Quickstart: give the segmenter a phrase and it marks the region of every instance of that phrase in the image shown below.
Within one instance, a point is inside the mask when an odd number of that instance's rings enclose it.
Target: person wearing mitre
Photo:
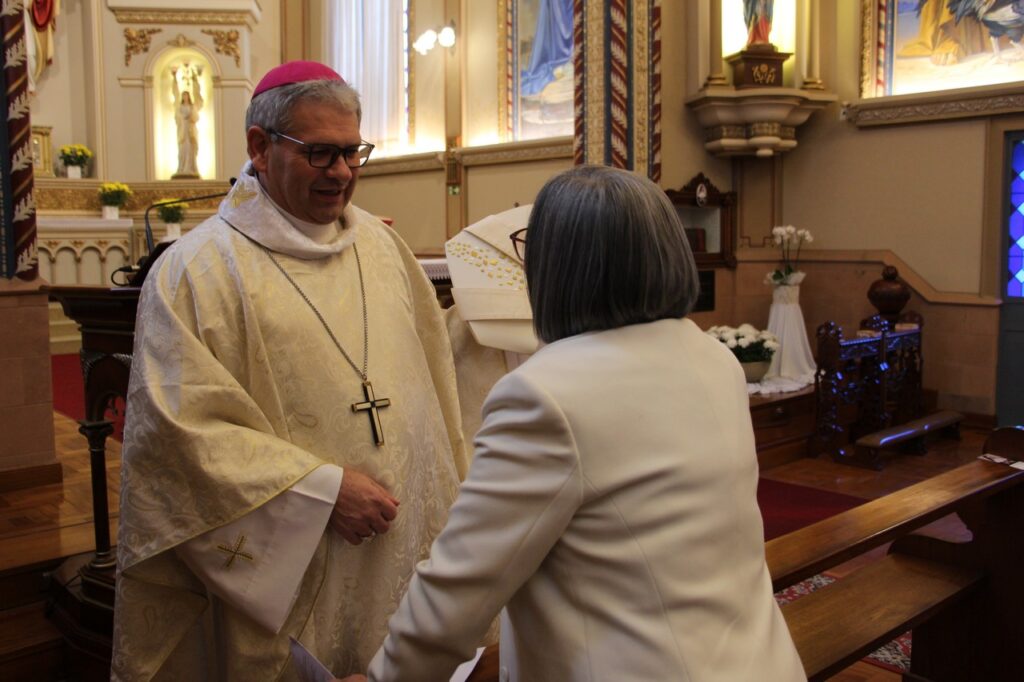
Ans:
[[[491,388],[500,378],[520,364],[539,347],[539,342],[533,329],[533,320],[522,267],[521,244],[532,206],[531,204],[516,207],[487,217],[463,229],[445,244],[446,259],[455,305],[446,312],[446,320],[454,354],[465,443],[471,443],[482,422],[481,408]]]
[[[245,120],[249,160],[216,214],[176,242],[161,258],[143,286],[138,312],[123,454],[112,677],[116,680],[296,679],[289,658],[289,638],[294,638],[338,676],[366,669],[418,561],[425,559],[467,468],[451,347],[433,287],[405,243],[381,221],[350,203],[362,167],[374,147],[361,139],[359,96],[336,72],[316,62],[291,62],[272,69],[256,86]]]

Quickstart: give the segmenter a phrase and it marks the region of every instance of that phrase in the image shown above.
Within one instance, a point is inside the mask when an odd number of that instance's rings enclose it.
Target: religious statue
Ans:
[[[772,47],[769,38],[772,24],[773,6],[773,0],[744,0],[744,18],[748,33],[748,38],[746,49],[767,49]]]
[[[198,148],[198,130],[197,125],[204,102],[201,92],[199,80],[203,68],[186,63],[181,67],[176,66],[171,68],[172,93],[175,103],[175,119],[177,130],[178,158],[178,167],[172,178],[198,178],[197,160]],[[179,87],[179,77],[182,83]]]

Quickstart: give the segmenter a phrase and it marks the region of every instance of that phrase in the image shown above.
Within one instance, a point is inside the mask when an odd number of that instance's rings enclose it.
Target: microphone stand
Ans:
[[[153,234],[149,218],[150,211],[157,207],[177,204],[226,196],[230,190],[218,193],[176,199],[153,203],[147,207],[144,213],[144,219],[145,233],[147,248],[147,254],[151,254],[154,248],[154,243]],[[231,178],[229,182],[231,186],[236,182],[236,178]]]
[[[119,268],[111,274],[111,278],[115,285],[120,286],[126,285],[135,287],[140,286],[146,275],[152,266],[151,262],[155,256],[159,256],[162,248],[156,250],[149,216],[152,209],[160,207],[188,202],[222,197],[227,195],[231,189],[223,192],[180,198],[153,203],[146,208],[144,214],[144,223],[147,252],[146,256],[140,259],[136,265]],[[125,273],[126,282],[119,282],[113,278],[120,273]],[[229,179],[230,187],[234,185],[238,178],[233,177]]]

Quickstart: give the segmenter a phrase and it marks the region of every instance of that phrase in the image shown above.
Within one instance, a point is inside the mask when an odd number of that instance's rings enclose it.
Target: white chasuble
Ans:
[[[450,344],[432,287],[410,251],[392,231],[364,211],[348,206],[336,239],[319,244],[294,228],[270,203],[247,167],[218,212],[170,248],[145,283],[139,305],[123,455],[113,669],[114,679],[292,679],[287,663],[289,635],[299,639],[339,676],[362,671],[385,636],[387,619],[397,606],[417,562],[427,557],[432,540],[442,528],[467,466]],[[352,547],[328,527],[322,533],[297,591],[285,587],[291,608],[276,635],[206,587],[175,550],[205,534],[212,564],[231,595],[244,594],[263,570],[274,576],[282,557],[270,535],[290,535],[287,525],[246,521],[245,517],[287,494],[310,473],[327,464],[359,471],[382,483],[401,503],[389,533]],[[368,412],[353,412],[352,405],[365,400],[361,381],[308,305],[262,247],[274,250],[274,257],[318,311],[354,364],[361,366],[364,352],[363,306],[356,254],[363,270],[367,316],[368,378],[377,397],[391,400],[379,413],[384,445],[376,446]]]

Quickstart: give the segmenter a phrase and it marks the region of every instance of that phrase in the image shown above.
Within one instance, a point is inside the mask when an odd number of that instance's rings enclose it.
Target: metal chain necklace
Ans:
[[[353,243],[352,248],[356,260],[362,306],[363,336],[363,364],[361,370],[355,363],[346,351],[320,312],[303,290],[287,272],[269,249],[257,242],[276,267],[301,297],[316,316],[334,344],[351,367],[361,378],[365,400],[351,405],[352,412],[367,411],[375,443],[378,447],[384,444],[384,435],[378,409],[390,406],[390,398],[375,398],[372,385],[368,378],[368,319],[366,295],[362,269],[357,246]]]

